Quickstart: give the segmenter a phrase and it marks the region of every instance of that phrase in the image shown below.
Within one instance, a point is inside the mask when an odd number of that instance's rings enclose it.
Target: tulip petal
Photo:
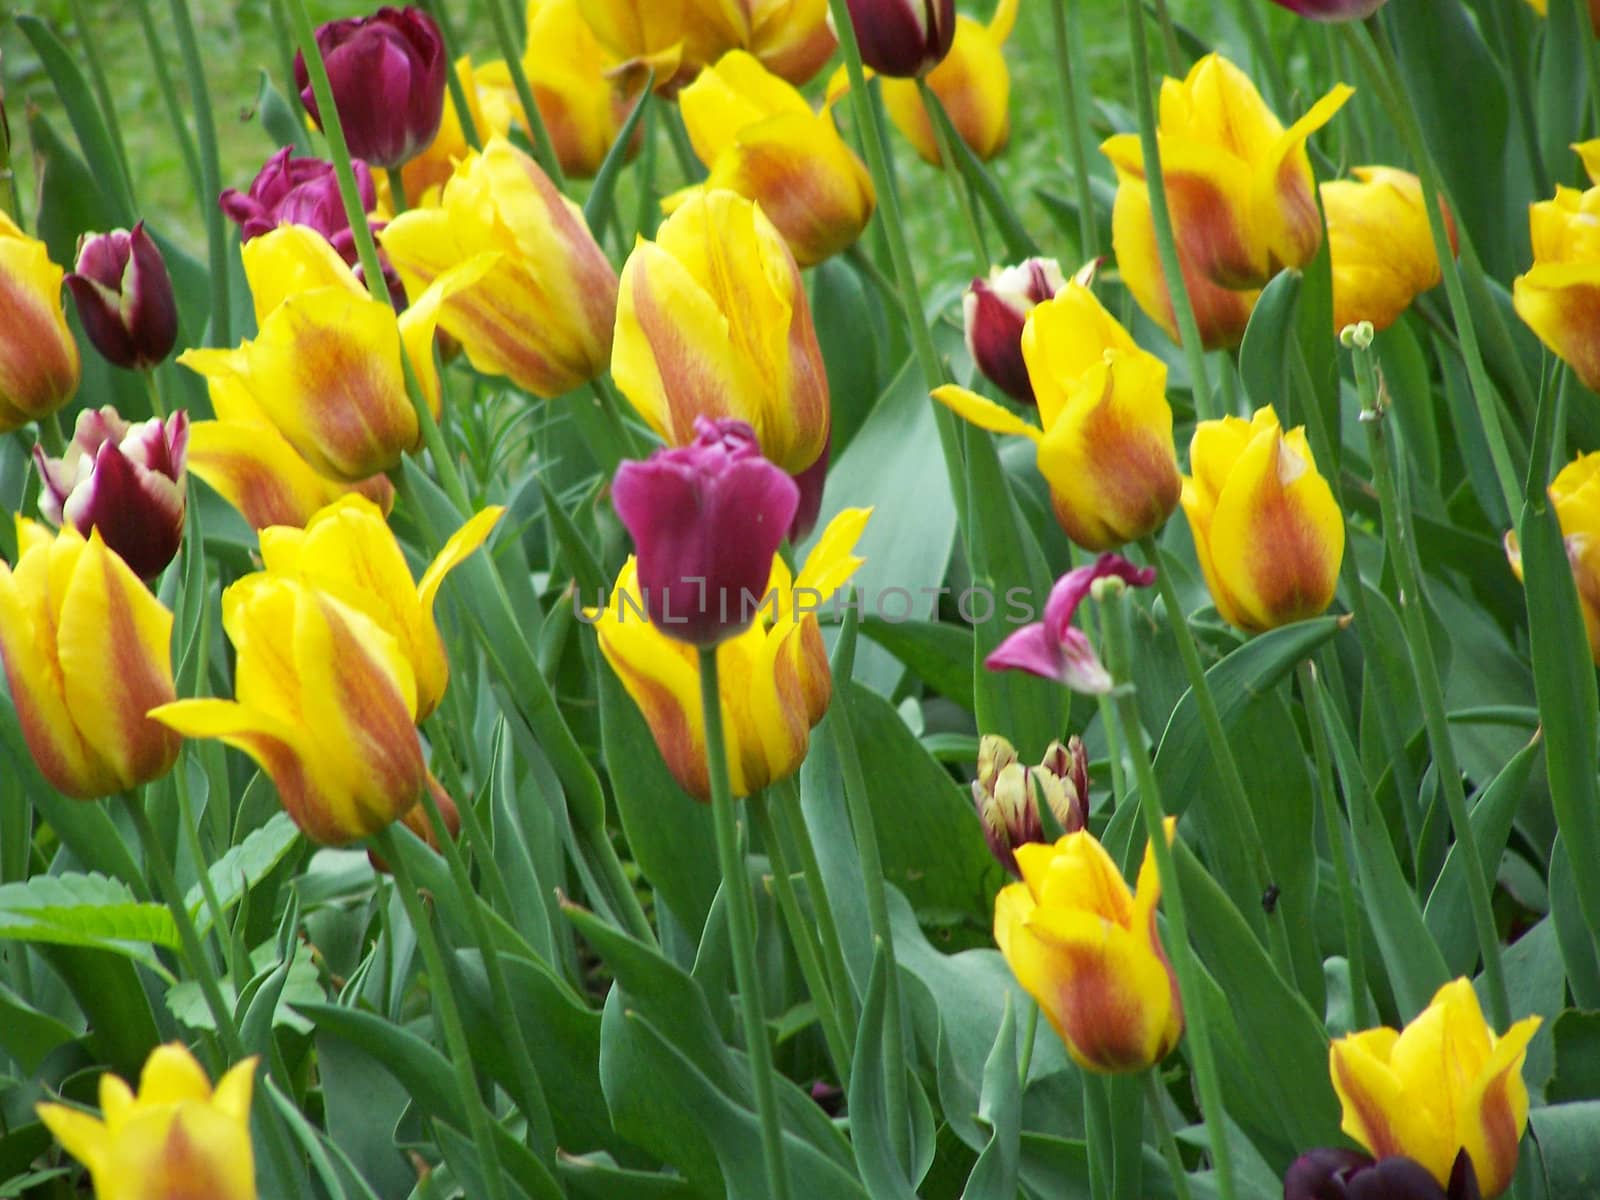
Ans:
[[[368,292],[323,234],[307,225],[285,224],[243,243],[240,253],[255,308],[258,328],[284,300],[300,292],[329,287],[341,289],[356,299],[367,298]]]
[[[41,1121],[66,1151],[85,1165],[94,1176],[108,1170],[112,1143],[112,1138],[105,1122],[90,1114],[65,1105],[53,1103],[39,1103],[35,1110]]]
[[[50,261],[45,244],[25,236],[4,214],[0,214],[0,319],[0,386],[0,432],[7,432],[58,409],[78,389],[80,362],[77,347],[68,327],[60,298],[64,271]]]
[[[273,526],[302,526],[319,510],[353,489],[320,475],[270,426],[228,421],[198,421],[192,426],[189,468],[243,515],[250,527],[260,530]],[[393,487],[381,474],[354,486],[386,512],[393,506]]]
[[[1569,365],[1592,391],[1600,387],[1600,339],[1595,332],[1600,326],[1600,263],[1578,262],[1539,262],[1513,282],[1513,302],[1516,313],[1551,351]]]
[[[944,404],[962,418],[977,427],[997,433],[1027,437],[1038,443],[1044,436],[1041,430],[993,401],[958,385],[943,385],[930,392],[932,398]]]
[[[1520,1139],[1528,1118],[1529,1096],[1521,1074],[1528,1045],[1542,1021],[1537,1015],[1516,1022],[1495,1044],[1477,1078],[1464,1093],[1458,1112],[1458,1140],[1469,1155],[1483,1194],[1492,1197],[1506,1190],[1515,1171]]]

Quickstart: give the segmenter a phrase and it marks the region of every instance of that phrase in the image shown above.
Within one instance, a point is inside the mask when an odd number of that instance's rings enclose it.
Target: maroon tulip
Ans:
[[[1291,1166],[1284,1180],[1284,1200],[1480,1200],[1481,1192],[1467,1151],[1461,1149],[1454,1163],[1447,1188],[1441,1188],[1430,1172],[1416,1161],[1402,1155],[1375,1161],[1364,1153],[1346,1149],[1326,1148],[1313,1150],[1301,1156]]]
[[[245,194],[229,187],[218,199],[223,212],[241,227],[242,240],[247,242],[284,224],[301,224],[318,230],[350,264],[358,261],[353,236],[341,199],[332,163],[317,158],[293,158],[289,147],[283,147],[268,159]],[[370,212],[376,205],[376,189],[367,163],[357,160],[352,163],[364,211]]]
[[[1056,260],[1035,257],[1015,266],[992,270],[988,279],[974,279],[964,297],[963,308],[966,343],[973,360],[985,377],[1014,399],[1023,403],[1037,403],[1021,350],[1022,333],[1027,316],[1038,304],[1053,297],[1066,283]]]
[[[379,167],[395,170],[431,144],[440,127],[446,81],[446,59],[441,31],[430,16],[418,9],[384,7],[371,17],[342,19],[323,24],[316,32],[317,45],[325,61],[340,120],[351,155]],[[320,129],[323,123],[301,53],[297,53],[294,66],[296,84],[305,108]]]
[[[1385,4],[1388,0],[1273,0],[1277,4],[1312,20],[1324,22],[1338,22],[1364,19],[1374,13]]]
[[[668,636],[699,646],[712,646],[743,631],[751,622],[771,574],[773,556],[793,521],[800,493],[793,479],[761,455],[754,430],[745,422],[728,419],[713,421],[696,418],[696,441],[685,447],[657,450],[646,462],[623,462],[613,482],[613,504],[636,544],[638,580],[650,621]]]
[[[86,236],[80,241],[75,271],[64,278],[74,299],[87,337],[101,355],[117,367],[146,370],[165,360],[176,342],[178,317],[172,282],[160,252],[140,220],[131,231],[121,229]]]
[[[49,459],[37,444],[33,451],[43,485],[38,502],[41,515],[58,527],[70,523],[86,536],[97,527],[106,543],[140,578],[153,578],[171,562],[181,544],[186,512],[185,468],[188,430],[187,414],[180,409],[167,418],[129,424],[110,405],[97,410],[84,410],[78,415],[73,438],[60,459]]]
[[[949,52],[955,33],[956,17],[954,0],[847,0],[850,19],[856,35],[863,63],[875,71],[891,77],[912,78],[924,75],[940,63]]]

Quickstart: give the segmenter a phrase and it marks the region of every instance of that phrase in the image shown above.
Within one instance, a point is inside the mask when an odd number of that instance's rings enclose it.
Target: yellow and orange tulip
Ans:
[[[72,397],[78,387],[81,363],[77,346],[66,320],[60,293],[65,270],[50,261],[45,244],[26,235],[4,212],[0,210],[0,313],[5,314],[0,330],[0,433],[8,432],[55,412]]]
[[[1183,479],[1182,503],[1192,531],[1199,563],[1218,612],[1232,625],[1254,633],[1321,614],[1333,599],[1344,548],[1344,521],[1327,482],[1319,473],[1302,427],[1284,433],[1271,407],[1262,407],[1249,422],[1237,416],[1199,422],[1191,444],[1190,460],[1193,477]]]
[[[948,54],[924,79],[944,107],[957,133],[979,159],[987,162],[1005,148],[1009,138],[1010,77],[1002,49],[1015,24],[1020,0],[1000,0],[987,26],[965,15],[957,16],[955,35]],[[933,126],[914,80],[886,78],[881,80],[883,102],[890,119],[926,162],[936,165],[942,162]]]
[[[1541,1022],[1538,1016],[1525,1017],[1498,1038],[1485,1020],[1471,982],[1463,978],[1442,986],[1425,1009],[1400,1032],[1383,1026],[1333,1040],[1329,1052],[1331,1080],[1343,1107],[1342,1129],[1379,1159],[1403,1154],[1423,1165],[1443,1187],[1460,1149],[1469,1153],[1484,1200],[1492,1200],[1507,1190],[1516,1166],[1519,1142],[1527,1123],[1529,1098],[1521,1073],[1527,1046]]]
[[[137,1095],[123,1080],[107,1071],[99,1081],[100,1118],[62,1104],[44,1103],[37,1106],[39,1117],[63,1147],[87,1167],[98,1200],[162,1200],[203,1195],[208,1200],[257,1200],[249,1116],[257,1058],[249,1057],[230,1069],[213,1087],[203,1068],[180,1042],[156,1047],[143,1065]]]
[[[1578,456],[1558,473],[1548,490],[1558,521],[1578,592],[1591,655],[1596,664],[1600,666],[1600,451]],[[1520,581],[1524,575],[1518,536],[1514,530],[1505,535],[1505,547],[1512,570]]]
[[[1165,395],[1166,365],[1138,345],[1087,287],[1075,280],[1029,312],[1020,343],[1038,405],[1041,427],[1036,427],[999,405],[964,388],[947,384],[932,395],[971,423],[994,432],[1026,436],[1036,444],[1038,468],[1049,484],[1056,516],[1069,537],[1087,550],[1105,551],[1159,529],[1178,503],[1181,487],[1172,434],[1172,413]]]
[[[808,749],[809,732],[825,715],[831,694],[831,676],[816,614],[863,561],[853,553],[871,510],[847,508],[829,523],[795,579],[776,554],[767,589],[753,625],[716,646],[732,793],[743,797],[797,771]],[[710,799],[697,649],[651,625],[639,588],[635,559],[630,557],[618,576],[606,608],[585,613],[595,625],[601,650],[646,719],[669,771],[689,795],[705,803]]]
[[[1570,366],[1591,390],[1600,389],[1600,248],[1600,138],[1574,146],[1582,159],[1592,185],[1585,191],[1558,185],[1554,199],[1533,204],[1529,211],[1534,265],[1513,281],[1514,310],[1550,350]]]
[[[799,269],[783,237],[755,203],[727,190],[691,195],[660,227],[655,243],[640,238],[622,269],[611,370],[618,386],[651,427],[671,446],[693,442],[695,417],[741,419],[755,428],[763,455],[791,474],[798,474],[817,461],[828,441],[830,415],[827,379]]]
[[[706,64],[716,61],[724,52],[749,45],[752,30],[749,0],[579,0],[581,12],[600,45],[620,70],[632,73],[654,70],[656,90],[670,95],[687,82]]]
[[[695,152],[711,173],[704,183],[668,199],[674,209],[692,195],[722,187],[756,202],[784,237],[800,267],[812,266],[849,247],[857,238],[874,212],[875,194],[869,172],[836,131],[830,111],[815,113],[798,91],[745,51],[732,51],[706,69],[679,96],[679,104]]]
[[[169,647],[172,615],[103,540],[97,528],[85,539],[70,523],[57,534],[20,516],[17,520],[18,561],[12,569],[0,563],[0,653],[22,731],[41,774],[56,790],[74,798],[91,799],[126,791],[164,775],[177,758],[179,737],[145,716],[150,709],[175,699]]]
[[[1176,980],[1157,934],[1155,913],[1162,892],[1152,847],[1148,845],[1133,893],[1111,858],[1092,834],[1079,830],[1051,844],[1029,843],[1014,847],[1022,881],[1004,887],[995,900],[994,937],[1019,984],[1033,997],[1077,1064],[1088,1070],[1103,1073],[1137,1072],[1160,1062],[1178,1043],[1185,1023]],[[1170,845],[1177,819],[1168,817],[1165,831]]]
[[[502,375],[544,399],[562,395],[603,373],[609,359],[618,277],[590,233],[580,209],[557,190],[535,161],[504,138],[496,137],[463,161],[445,186],[437,207],[410,210],[388,224],[381,234],[382,245],[411,295],[423,294],[478,261],[494,264],[467,284],[452,287],[439,299],[438,324],[461,344],[474,367],[487,374]]]
[[[1333,278],[1334,332],[1366,319],[1379,331],[1390,326],[1419,294],[1437,285],[1442,277],[1418,177],[1408,172],[1384,166],[1354,167],[1355,180],[1337,180],[1320,185],[1328,238]],[[1456,245],[1454,222],[1445,212],[1452,248]]]
[[[828,23],[828,0],[746,0],[751,14],[751,34],[748,48],[772,73],[797,86],[803,85],[814,77],[837,47],[837,40]]]

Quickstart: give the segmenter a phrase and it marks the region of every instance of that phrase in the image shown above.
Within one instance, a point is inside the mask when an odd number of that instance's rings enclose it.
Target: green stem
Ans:
[[[1144,35],[1142,0],[1124,0],[1133,68],[1133,84],[1137,103],[1142,159],[1161,268],[1191,378],[1196,412],[1203,419],[1213,419],[1221,415],[1210,387],[1203,348],[1193,307],[1183,279],[1159,152],[1156,117],[1151,96],[1148,52]]]
[[[1508,14],[1503,5],[1493,4],[1487,7],[1490,44],[1503,49],[1502,59],[1508,64],[1510,90],[1517,121],[1521,132],[1535,193],[1541,197],[1551,194],[1553,189],[1547,169],[1541,158],[1537,123],[1530,95],[1532,88],[1526,55],[1512,41]],[[1587,11],[1581,15],[1587,19]]]
[[[396,216],[404,213],[409,208],[409,199],[406,192],[402,170],[398,168],[387,168],[385,173],[389,186],[391,207]]]
[[[1362,422],[1366,430],[1370,462],[1380,506],[1384,538],[1395,575],[1399,605],[1428,738],[1456,840],[1463,857],[1472,920],[1482,954],[1492,1016],[1497,1028],[1504,1031],[1510,1024],[1510,1006],[1483,857],[1468,816],[1464,789],[1449,729],[1443,693],[1425,615],[1427,603],[1425,585],[1415,559],[1413,533],[1402,514],[1383,423],[1385,410],[1379,395],[1370,337],[1364,347],[1356,338],[1355,362]]]
[[[573,401],[577,422],[598,464],[609,477],[622,460],[643,458],[646,452],[632,428],[623,417],[617,395],[601,376],[590,381],[589,389],[592,399],[576,394]]]
[[[774,1200],[788,1200],[790,1193],[771,1050],[766,1029],[760,976],[755,957],[755,916],[749,878],[740,849],[739,831],[728,773],[716,647],[699,648],[699,670],[714,824],[729,924],[729,934],[761,1134],[769,1196]]]
[[[1188,1179],[1174,1135],[1163,1104],[1164,1096],[1158,1077],[1158,1068],[1153,1067],[1144,1073],[1146,1088],[1147,1106],[1158,1132],[1161,1152],[1166,1162],[1177,1200],[1191,1200]]]
[[[455,1081],[473,1140],[481,1157],[480,1168],[490,1200],[509,1200],[493,1132],[493,1120],[480,1093],[470,1054],[470,1048],[453,992],[442,949],[391,826],[374,833],[370,840],[381,857],[388,863],[433,985],[430,989],[443,1032]],[[300,7],[303,0],[290,0],[292,7]],[[485,960],[493,952],[484,945]]]
[[[221,189],[216,127],[200,50],[187,0],[168,0],[193,103],[202,189],[201,199],[206,223],[211,294],[211,316],[212,344],[226,347],[231,344],[231,315],[229,293],[228,242],[224,215],[217,202]]]
[[[60,421],[59,411],[52,411],[38,422],[40,441],[49,457],[60,459],[65,451],[66,441]]]
[[[131,174],[125,145],[117,115],[117,109],[85,8],[83,0],[71,0],[73,18],[88,66],[92,86],[117,158],[115,168],[121,179],[123,191],[136,213],[137,205],[133,191]]]
[[[1183,57],[1172,20],[1167,0],[1154,0],[1157,21],[1161,36],[1168,74],[1180,78],[1186,73],[1183,62]]]
[[[908,319],[905,314],[901,297],[894,282],[886,276],[871,255],[858,241],[845,252],[845,257],[864,275],[877,291],[880,299],[904,320]]]
[[[956,200],[975,263],[975,272],[980,275],[986,274],[991,264],[971,194],[961,173],[954,141],[960,135],[953,127],[941,101],[924,77],[917,77],[916,85],[937,145],[942,170]]]
[[[150,403],[153,416],[164,421],[167,415],[154,368],[140,371]]]
[[[233,938],[228,935],[223,910],[208,867],[210,862],[201,843],[198,823],[194,819],[185,761],[181,753],[174,770],[174,781],[179,809],[179,823],[186,845],[195,865],[204,902],[224,958],[229,975],[235,979],[243,979]]]
[[[487,5],[495,30],[495,34],[515,91],[522,106],[536,159],[558,190],[565,192],[566,180],[525,71],[522,59],[523,49],[518,43],[511,15],[506,9],[505,0],[487,0]]]
[[[1072,167],[1077,198],[1080,257],[1086,261],[1098,255],[1098,237],[1088,155],[1090,136],[1086,118],[1087,102],[1081,94],[1081,73],[1074,64],[1083,61],[1076,48],[1078,40],[1077,0],[1054,0],[1050,5],[1053,29],[1053,41],[1058,79],[1057,100],[1060,111],[1058,117]]]
[[[168,56],[162,44],[149,7],[149,0],[135,0],[135,9],[139,18],[153,71],[167,112],[173,135],[182,155],[198,205],[203,209],[216,203],[217,196],[206,196],[204,177],[198,153],[190,134],[176,87],[167,66]]]
[[[445,47],[446,79],[447,90],[463,133],[463,137],[469,148],[475,151],[481,151],[483,143],[472,114],[472,110],[456,65],[458,43],[443,0],[423,0],[423,6],[435,20],[440,30]]]
[[[1111,1200],[1114,1175],[1114,1157],[1112,1149],[1108,1098],[1103,1077],[1094,1072],[1080,1068],[1079,1072],[1083,1099],[1085,1132],[1085,1149],[1092,1200]]]
[[[687,131],[680,109],[675,105],[663,105],[663,119],[684,184],[693,184],[705,179],[707,169],[699,160]]]
[[[853,1046],[856,1017],[855,997],[834,912],[823,878],[821,869],[800,804],[799,794],[792,778],[775,784],[779,794],[778,819],[800,857],[801,870],[816,922],[826,972],[832,984],[834,1006],[850,1036],[846,1041]]]

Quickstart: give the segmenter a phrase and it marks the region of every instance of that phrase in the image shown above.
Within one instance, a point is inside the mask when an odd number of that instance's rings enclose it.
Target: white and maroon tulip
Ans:
[[[120,229],[85,237],[80,243],[75,271],[64,278],[73,296],[87,337],[105,359],[123,368],[146,370],[165,360],[176,342],[178,316],[172,281],[160,252],[141,221],[131,231]]]
[[[983,375],[1009,396],[1022,403],[1037,403],[1021,349],[1022,333],[1028,315],[1039,304],[1052,298],[1066,284],[1058,263],[1052,259],[1034,257],[1012,267],[993,267],[987,279],[974,279],[962,300],[967,349]]]

